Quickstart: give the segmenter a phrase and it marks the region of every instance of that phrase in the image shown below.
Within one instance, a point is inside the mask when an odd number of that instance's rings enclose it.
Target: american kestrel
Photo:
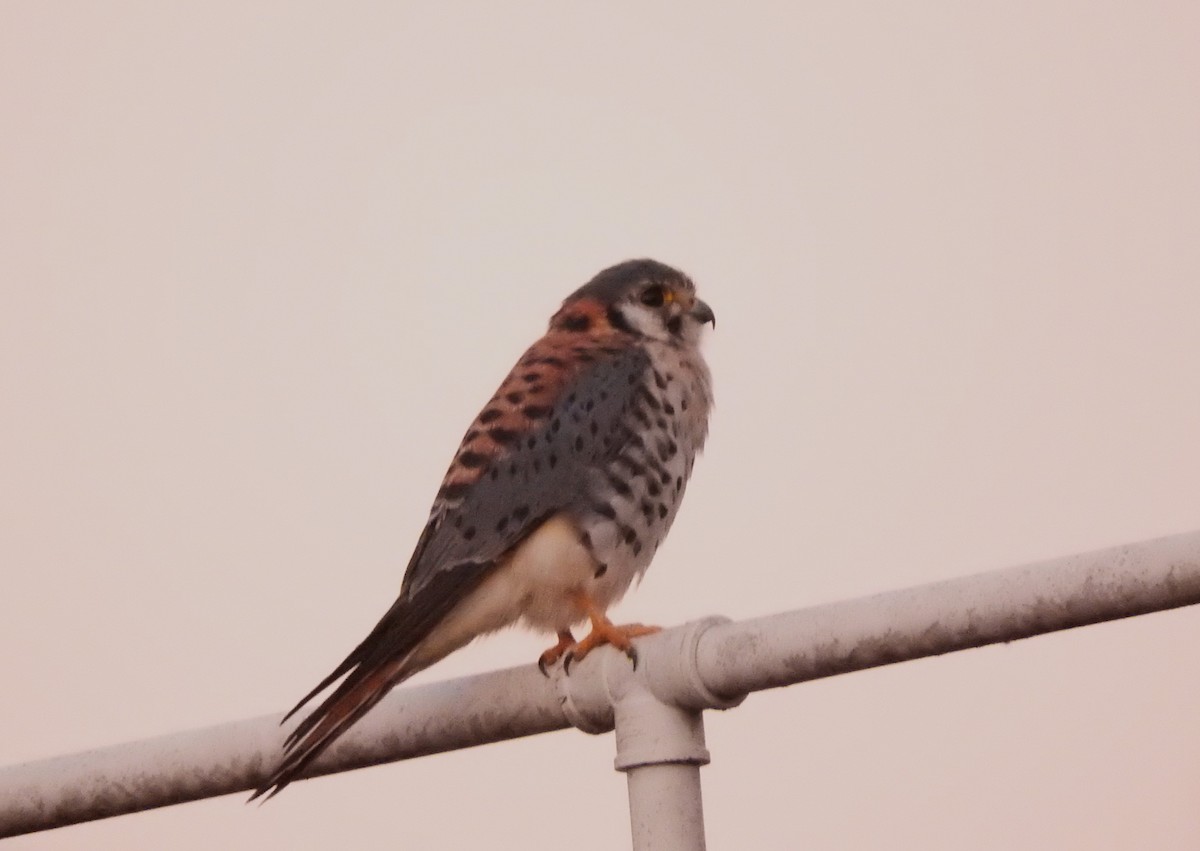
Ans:
[[[610,623],[605,613],[646,569],[673,522],[696,457],[705,441],[712,398],[710,374],[699,349],[702,327],[716,320],[686,275],[663,264],[643,258],[607,268],[567,298],[550,320],[548,331],[526,351],[469,428],[449,468],[403,578],[400,595],[371,632],[340,665],[288,713],[288,718],[340,677],[345,679],[289,735],[280,765],[253,795],[277,794],[393,687],[480,636],[518,622],[556,634],[559,641],[538,659],[543,672],[561,659],[566,667],[599,645],[610,644],[636,659],[631,640],[658,628]],[[577,643],[570,628],[589,620],[591,633]]]

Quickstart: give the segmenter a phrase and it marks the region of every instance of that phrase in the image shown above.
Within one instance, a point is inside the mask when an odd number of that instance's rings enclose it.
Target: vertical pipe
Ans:
[[[684,709],[659,702],[647,689],[633,688],[614,703],[614,716],[617,751],[615,767],[627,774],[633,851],[704,851],[705,845],[700,769],[710,758],[705,745],[701,711]]]
[[[666,763],[645,765],[627,770],[633,851],[704,851],[705,841],[699,765],[692,763]]]

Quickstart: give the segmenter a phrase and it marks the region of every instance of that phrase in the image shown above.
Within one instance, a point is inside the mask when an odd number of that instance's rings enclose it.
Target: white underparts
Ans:
[[[580,533],[569,519],[559,514],[545,521],[516,547],[504,563],[442,621],[415,651],[413,661],[419,667],[426,667],[481,635],[493,632],[522,620],[529,626],[540,631],[557,632],[582,621],[585,616],[577,601],[580,592],[592,592],[598,565],[580,541]]]

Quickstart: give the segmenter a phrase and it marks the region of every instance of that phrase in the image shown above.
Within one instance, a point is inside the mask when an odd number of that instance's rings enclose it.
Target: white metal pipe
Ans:
[[[700,768],[711,760],[705,742],[701,711],[663,703],[646,687],[643,679],[636,676],[626,660],[612,653],[605,658],[603,676],[616,696],[613,708],[616,734],[616,768],[627,774],[633,851],[703,851],[705,845],[700,776]]]
[[[84,752],[0,769],[0,838],[242,791],[256,787],[278,760],[287,729],[279,726],[278,714]],[[554,686],[533,665],[396,691],[381,703],[315,762],[306,776],[315,776],[562,729],[570,726]]]
[[[699,765],[687,763],[665,763],[642,766],[627,772],[632,844],[633,851],[704,851],[705,841]]]
[[[750,620],[712,626],[699,640],[697,665],[704,684],[716,694],[733,696],[879,666],[1111,620],[1200,603],[1200,531],[1153,540]]]
[[[700,622],[639,640],[638,680],[662,703],[690,710],[734,705],[746,692],[1200,602],[1200,531],[1187,534],[738,623]],[[0,838],[254,788],[274,765],[285,733],[270,716],[43,761],[0,769]],[[621,655],[599,650],[564,677],[546,681],[532,665],[393,693],[313,765],[309,777],[559,729],[572,723],[593,733],[612,729],[617,693],[603,677],[608,662],[629,664]]]

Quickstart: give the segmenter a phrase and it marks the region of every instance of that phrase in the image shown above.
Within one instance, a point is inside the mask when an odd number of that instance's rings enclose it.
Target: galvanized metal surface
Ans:
[[[287,730],[279,726],[278,714],[0,769],[0,838],[247,790],[259,784],[278,758]],[[314,764],[310,776],[346,771],[377,764],[562,729],[569,726],[554,686],[532,665],[408,689],[391,694]]]
[[[664,703],[643,687],[639,687],[637,677],[629,675],[631,687],[624,689],[615,706],[616,755],[615,767],[626,774],[628,787],[632,851],[704,851],[705,841],[700,774],[700,768],[711,760],[705,742],[702,711]]]
[[[633,689],[645,689],[662,707],[694,711],[733,706],[748,692],[1200,602],[1200,531],[1116,548],[737,623],[702,621],[641,640],[638,672],[623,673],[624,656],[600,651],[573,669],[570,678],[545,679],[532,665],[393,693],[314,765],[310,777],[560,729],[573,723],[593,733],[611,730],[619,703]],[[0,769],[0,838],[250,789],[264,777],[278,755],[286,731],[271,716]],[[693,758],[653,756],[640,764],[657,768],[630,778],[634,816],[665,788],[671,805],[699,813],[698,757],[679,729],[663,741],[692,750]]]
[[[633,851],[703,851],[706,847],[699,765],[666,763],[643,766],[627,774],[632,844]]]
[[[1200,531],[845,601],[731,624],[713,626],[699,640],[698,664],[705,683],[714,693],[731,696],[994,643],[1011,641],[1045,633],[1200,603]]]

